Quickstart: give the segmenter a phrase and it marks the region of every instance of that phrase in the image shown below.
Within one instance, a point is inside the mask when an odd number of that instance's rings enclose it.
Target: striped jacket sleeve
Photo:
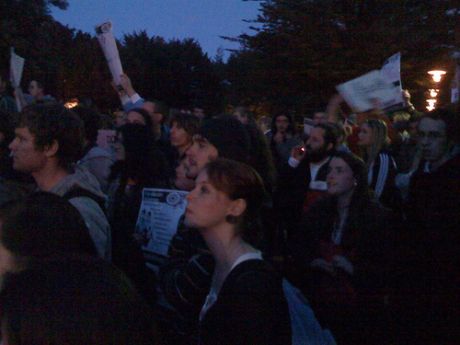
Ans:
[[[376,197],[378,200],[381,196],[387,183],[390,174],[390,170],[396,165],[392,157],[386,153],[380,153],[377,158],[378,162],[374,162],[377,163],[373,165],[373,177],[371,187],[374,191]]]

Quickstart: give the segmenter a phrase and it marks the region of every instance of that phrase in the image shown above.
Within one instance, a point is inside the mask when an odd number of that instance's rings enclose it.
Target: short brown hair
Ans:
[[[66,109],[62,104],[52,103],[50,104],[30,105],[21,112],[19,123],[17,127],[21,128],[26,127],[35,137],[35,146],[41,150],[48,145],[52,145],[55,139],[59,146],[57,154],[58,162],[59,166],[63,168],[68,169],[80,158],[83,151],[83,147],[84,129],[82,121],[73,111]]]
[[[257,232],[257,226],[254,226],[253,221],[258,219],[260,209],[265,199],[266,195],[262,179],[256,171],[247,164],[228,159],[219,158],[206,165],[205,170],[212,185],[218,190],[225,193],[231,200],[242,199],[246,201],[246,209],[242,215],[237,220],[237,226],[240,231],[243,238],[249,242],[257,242],[259,236]]]
[[[192,137],[198,132],[200,125],[200,119],[196,116],[195,115],[182,112],[177,112],[173,114],[170,122],[171,126],[175,123],[181,128],[182,128]]]

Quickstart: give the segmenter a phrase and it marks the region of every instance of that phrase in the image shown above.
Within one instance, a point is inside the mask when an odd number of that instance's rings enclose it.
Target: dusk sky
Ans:
[[[259,2],[235,0],[86,0],[69,0],[69,8],[64,11],[52,7],[52,16],[61,23],[80,30],[94,34],[94,26],[107,20],[112,20],[114,36],[120,39],[124,34],[145,29],[149,36],[158,35],[168,40],[175,38],[181,39],[188,38],[193,38],[198,41],[203,49],[211,58],[215,56],[218,48],[238,48],[238,44],[223,40],[218,36],[228,36],[235,37],[244,32],[250,33],[249,24],[242,20],[247,19],[256,19],[259,7]]]

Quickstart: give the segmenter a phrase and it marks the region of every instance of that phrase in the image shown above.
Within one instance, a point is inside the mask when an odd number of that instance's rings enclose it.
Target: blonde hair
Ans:
[[[368,167],[376,158],[381,150],[390,144],[390,140],[388,136],[388,131],[386,123],[382,120],[378,119],[370,119],[364,122],[371,130],[373,139],[372,145],[368,148],[365,156],[366,164]]]

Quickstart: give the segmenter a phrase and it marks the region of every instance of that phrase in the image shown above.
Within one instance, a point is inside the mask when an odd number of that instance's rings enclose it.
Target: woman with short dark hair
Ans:
[[[187,197],[188,204],[185,216],[186,224],[199,230],[207,244],[216,262],[210,290],[200,314],[200,340],[202,344],[291,344],[289,315],[281,284],[281,279],[275,271],[262,257],[261,252],[255,248],[258,238],[255,222],[264,200],[265,193],[260,176],[249,165],[226,159],[218,159],[209,163],[197,178],[195,187]]]

